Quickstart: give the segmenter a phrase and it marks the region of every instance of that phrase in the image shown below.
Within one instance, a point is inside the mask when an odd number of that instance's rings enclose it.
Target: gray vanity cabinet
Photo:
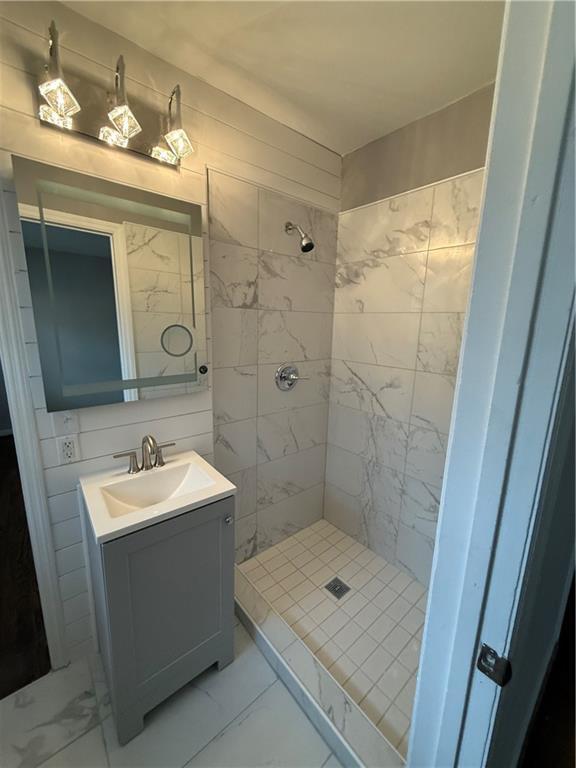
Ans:
[[[94,539],[89,543],[90,561],[100,646],[111,694],[119,741],[124,744],[143,729],[143,715],[215,662],[221,668],[233,660],[233,636],[234,498],[229,497],[99,545]]]

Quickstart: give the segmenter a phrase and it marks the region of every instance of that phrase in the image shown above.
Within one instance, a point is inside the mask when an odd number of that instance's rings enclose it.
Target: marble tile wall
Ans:
[[[483,174],[479,171],[340,214],[338,236],[324,517],[427,585],[431,565],[455,379],[472,266]]]
[[[328,405],[336,251],[337,221],[336,215],[221,173],[209,172],[210,274],[212,305],[213,388],[215,439],[214,451],[215,465],[238,486],[236,532],[237,559],[239,563],[322,518],[328,417]],[[282,362],[297,363],[301,376],[310,377],[288,392],[282,392],[275,387],[274,373]],[[300,224],[316,242],[315,250],[302,255],[298,238],[284,233],[284,225],[289,219]]]

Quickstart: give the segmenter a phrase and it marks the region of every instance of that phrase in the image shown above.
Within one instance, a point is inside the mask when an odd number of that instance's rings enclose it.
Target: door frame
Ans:
[[[48,503],[33,401],[30,386],[24,336],[15,280],[16,270],[12,255],[11,236],[21,239],[21,233],[16,230],[17,208],[9,197],[14,193],[2,189],[0,203],[0,326],[0,351],[15,445],[29,533],[51,665],[54,670],[69,663],[69,655],[65,638],[63,609],[60,594]]]
[[[572,261],[570,253],[549,255],[551,214],[555,211],[559,163],[562,157],[574,75],[572,3],[550,1],[538,3],[507,2],[489,141],[484,195],[475,267],[456,388],[428,606],[409,752],[409,766],[484,766],[501,689],[474,668],[480,639],[505,655],[514,621],[537,509],[554,417],[562,382],[573,317],[574,282],[565,273]],[[529,471],[518,477],[523,464]]]

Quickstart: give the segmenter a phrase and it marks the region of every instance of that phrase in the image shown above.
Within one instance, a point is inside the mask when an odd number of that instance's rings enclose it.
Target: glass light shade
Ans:
[[[42,104],[39,109],[39,116],[42,121],[47,122],[60,128],[71,130],[73,126],[72,118],[68,116],[61,116],[49,106]]]
[[[142,130],[140,125],[131,110],[127,103],[114,108],[109,112],[108,116],[111,121],[118,131],[124,138],[128,139],[138,134]]]
[[[39,91],[50,107],[59,115],[63,117],[70,116],[80,111],[81,107],[63,79],[58,77],[40,84]]]
[[[175,155],[179,158],[183,158],[195,151],[184,129],[178,128],[166,134],[165,139]]]
[[[123,136],[116,130],[107,126],[100,127],[99,135],[99,139],[107,143],[111,146],[116,146],[126,148],[128,144],[128,139]]]
[[[176,155],[171,151],[160,146],[155,146],[151,152],[151,156],[159,161],[174,165],[178,165],[178,159]]]

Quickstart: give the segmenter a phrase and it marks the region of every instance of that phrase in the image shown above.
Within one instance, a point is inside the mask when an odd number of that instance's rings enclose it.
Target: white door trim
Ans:
[[[5,193],[1,192],[0,259],[0,351],[5,381],[10,417],[12,423],[28,526],[48,646],[52,668],[59,668],[68,663],[69,659],[64,633],[64,620],[60,596],[49,512],[33,402],[30,388],[24,338],[15,283],[15,272],[10,245],[9,232],[9,218]]]
[[[483,207],[472,290],[458,377],[424,639],[410,744],[409,765],[418,766],[482,765],[482,750],[459,752],[491,567],[501,516],[533,330],[534,314],[545,261],[549,223],[573,75],[571,3],[524,3],[507,4],[490,137]],[[467,724],[475,729],[475,747],[487,744],[491,724],[471,719]],[[538,407],[550,414],[554,401],[544,398]],[[565,295],[558,297],[564,315],[571,310]],[[520,573],[516,561],[510,563],[509,580]],[[523,538],[528,532],[527,524],[517,532]],[[564,344],[565,326],[559,342]]]

